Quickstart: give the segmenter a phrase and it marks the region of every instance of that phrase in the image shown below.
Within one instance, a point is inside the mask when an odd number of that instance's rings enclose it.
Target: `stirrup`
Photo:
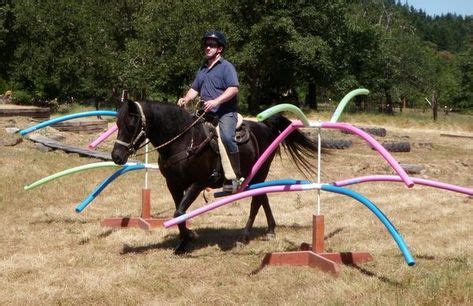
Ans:
[[[237,180],[233,179],[231,181],[226,184],[223,185],[222,191],[225,192],[233,194],[234,193],[237,191],[239,185]]]
[[[224,184],[221,192],[218,192],[214,193],[214,197],[220,197],[228,195],[235,194],[238,189],[243,182],[244,180],[244,178],[239,178],[241,179],[235,179],[231,180],[231,184]]]

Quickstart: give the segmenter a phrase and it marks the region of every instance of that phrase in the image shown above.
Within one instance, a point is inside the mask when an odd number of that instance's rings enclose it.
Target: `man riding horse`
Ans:
[[[130,156],[144,146],[146,138],[159,153],[158,163],[161,173],[165,178],[167,187],[171,194],[176,208],[174,218],[183,215],[205,187],[220,188],[224,182],[222,175],[214,175],[217,169],[226,169],[219,157],[226,157],[224,150],[228,152],[230,161],[229,170],[233,169],[237,178],[250,173],[253,166],[260,156],[292,122],[281,114],[276,114],[262,122],[243,120],[243,124],[249,132],[250,137],[241,139],[237,143],[235,138],[237,95],[239,85],[235,69],[232,64],[223,59],[221,55],[226,45],[226,39],[221,32],[208,32],[203,38],[206,60],[197,73],[195,80],[184,98],[179,99],[178,104],[152,101],[134,101],[125,99],[118,111],[117,118],[118,133],[116,142],[111,154],[115,164],[124,165]],[[297,129],[285,137],[283,144],[297,167],[312,172],[310,159],[314,158],[317,147],[315,142]],[[276,226],[267,195],[262,194],[252,197],[250,210],[241,241],[247,244],[259,208],[263,207],[268,225],[267,234],[272,237]],[[192,114],[182,108],[199,94],[204,101],[206,115],[213,114],[218,118],[220,135],[225,148],[214,149],[213,141],[214,137],[200,117]],[[195,234],[187,228],[186,223],[178,224],[180,241],[175,251],[176,255],[187,252],[189,243],[195,238]],[[268,176],[270,165],[277,151],[273,151],[253,177],[250,184],[263,183]],[[239,186],[227,183],[226,191],[233,192]]]
[[[223,192],[234,193],[238,188],[241,177],[240,160],[238,146],[235,140],[235,133],[237,122],[237,96],[239,89],[239,84],[237,74],[234,66],[228,61],[223,58],[222,54],[227,44],[227,40],[222,32],[212,31],[205,34],[202,39],[205,61],[199,69],[193,82],[190,88],[184,97],[178,100],[178,105],[182,107],[199,95],[202,99],[205,112],[211,112],[218,118],[219,134],[229,158],[231,166],[235,175],[235,179],[224,181]],[[225,177],[231,177],[226,172]],[[220,152],[222,155],[226,152]]]

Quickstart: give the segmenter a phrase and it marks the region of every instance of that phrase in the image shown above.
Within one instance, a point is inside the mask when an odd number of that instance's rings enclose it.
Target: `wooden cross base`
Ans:
[[[374,260],[370,253],[364,252],[342,252],[328,253],[324,252],[324,215],[313,215],[313,226],[312,245],[305,243],[301,245],[300,251],[290,252],[267,253],[261,264],[261,268],[267,265],[282,265],[303,266],[307,266],[320,269],[338,277],[340,270],[339,264],[347,264],[351,265]]]
[[[162,218],[152,218],[151,215],[150,201],[150,197],[151,189],[142,188],[142,206],[141,217],[132,217],[114,218],[110,218],[104,219],[101,223],[102,226],[118,228],[134,227],[138,227],[147,230],[160,226],[168,219]]]

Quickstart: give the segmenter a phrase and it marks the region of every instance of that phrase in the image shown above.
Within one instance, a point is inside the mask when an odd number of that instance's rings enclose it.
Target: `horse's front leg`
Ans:
[[[249,242],[251,231],[256,217],[259,209],[262,205],[265,212],[266,217],[268,225],[267,236],[269,238],[274,237],[275,233],[274,231],[276,225],[275,220],[270,207],[268,198],[266,194],[260,195],[252,198],[250,210],[250,214],[243,233],[242,241],[241,242],[245,244]]]
[[[184,195],[179,203],[176,202],[176,210],[173,217],[177,217],[183,215],[189,207],[194,201],[203,189],[202,184],[194,183],[185,191]],[[194,233],[188,229],[185,222],[178,224],[181,240],[178,246],[175,250],[175,254],[182,254],[186,252],[188,243],[195,237],[195,233]]]

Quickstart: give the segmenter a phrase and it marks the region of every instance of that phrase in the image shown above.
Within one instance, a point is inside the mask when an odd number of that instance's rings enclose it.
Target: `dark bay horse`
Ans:
[[[216,175],[217,170],[221,169],[221,163],[218,154],[211,144],[208,129],[199,118],[174,104],[147,101],[143,102],[135,102],[127,100],[120,108],[117,117],[118,132],[117,139],[112,151],[112,158],[116,164],[123,164],[127,162],[129,156],[142,146],[147,137],[159,153],[158,163],[176,207],[175,217],[184,214],[202,190],[208,187],[217,188],[222,186],[223,180],[223,174]],[[239,145],[242,175],[248,174],[259,156],[290,123],[288,119],[280,115],[274,115],[261,123],[250,121],[244,121],[254,136],[245,143]],[[299,169],[309,169],[309,158],[315,158],[317,144],[297,130],[287,137],[283,144]],[[276,224],[269,203],[267,195],[260,195],[252,198],[249,218],[243,232],[243,242],[248,242],[251,229],[260,206],[263,206],[268,225],[267,233],[273,236]],[[193,236],[192,232],[188,230],[184,222],[178,225],[181,242],[174,252],[177,254],[185,252],[186,246]],[[274,154],[266,161],[250,184],[262,182],[266,179]]]

